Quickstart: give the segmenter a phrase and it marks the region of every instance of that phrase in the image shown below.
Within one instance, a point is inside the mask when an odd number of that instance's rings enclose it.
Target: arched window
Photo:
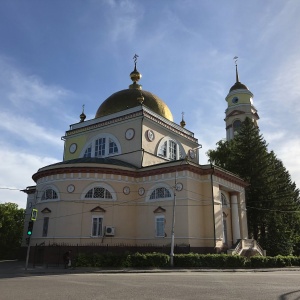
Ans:
[[[106,189],[102,187],[95,187],[91,189],[85,194],[85,198],[102,199],[113,199],[112,194]]]
[[[105,157],[114,155],[119,154],[121,154],[121,148],[120,144],[116,138],[113,135],[109,134],[102,134],[95,137],[93,138],[92,142],[89,142],[85,148],[83,150],[81,154],[81,157]]]
[[[183,158],[185,154],[182,145],[175,140],[170,138],[171,137],[164,137],[160,142],[158,146],[157,155],[169,160],[177,160]]]
[[[242,126],[242,122],[239,120],[235,120],[233,123],[233,133],[234,135],[238,134],[239,131],[241,126]]]
[[[167,188],[163,187],[159,187],[152,191],[152,192],[149,198],[151,200],[160,199],[171,198],[171,194],[169,190]]]
[[[91,199],[103,201],[116,201],[117,199],[116,194],[112,187],[109,185],[103,182],[94,182],[86,187],[83,191],[81,195],[81,200]]]
[[[56,191],[53,191],[55,190],[48,188],[50,189],[46,189],[43,193],[41,199],[43,201],[47,200],[58,199],[58,195],[57,195]]]

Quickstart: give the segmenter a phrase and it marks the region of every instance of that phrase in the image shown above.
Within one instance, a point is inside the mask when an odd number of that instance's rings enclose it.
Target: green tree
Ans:
[[[268,152],[267,144],[259,130],[248,117],[243,123],[238,133],[232,141],[218,141],[216,150],[209,150],[207,154],[211,162],[238,175],[246,181],[249,185],[246,189],[246,199],[248,222],[249,235],[258,241],[266,249],[268,254],[272,255],[281,254],[290,254],[295,244],[299,239],[297,232],[299,225],[299,191],[291,180],[289,173],[285,168],[280,160],[276,156],[274,152]]]
[[[0,259],[9,259],[16,258],[21,244],[23,231],[25,211],[24,209],[19,209],[17,204],[11,203],[0,204]]]

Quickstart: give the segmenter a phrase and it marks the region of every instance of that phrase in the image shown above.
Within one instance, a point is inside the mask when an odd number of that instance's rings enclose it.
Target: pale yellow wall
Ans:
[[[142,147],[145,151],[153,154],[153,155],[157,155],[158,147],[160,142],[164,137],[169,136],[170,138],[175,140],[182,145],[184,151],[183,155],[186,156],[189,150],[197,147],[199,144],[194,141],[192,141],[181,135],[175,132],[155,123],[150,120],[145,118],[143,121],[142,134],[143,139],[142,142]],[[144,155],[143,166],[146,166],[161,162],[168,161],[166,159],[152,156],[152,155]],[[147,131],[152,129],[155,137],[153,141],[149,141],[147,137]],[[197,157],[194,159],[188,158],[195,162],[199,161]]]
[[[251,104],[252,100],[252,98],[249,94],[241,93],[235,93],[237,94],[230,95],[230,96],[226,98],[226,100],[228,103],[228,107],[232,107],[237,106],[241,104]],[[232,99],[236,97],[238,97],[238,103],[234,104],[233,102],[232,104]]]
[[[32,243],[65,243],[86,245],[92,243],[144,245],[148,244],[157,245],[169,245],[171,240],[173,196],[169,200],[157,201],[145,201],[152,189],[160,182],[169,187],[172,192],[175,184],[175,172],[151,176],[135,178],[119,175],[90,173],[59,174],[39,180],[37,186],[38,194],[36,207],[39,211],[32,238]],[[176,192],[175,241],[177,245],[183,244],[195,247],[215,247],[214,235],[213,212],[215,216],[216,238],[220,237],[222,230],[222,224],[220,200],[220,186],[214,182],[213,188],[214,192],[214,208],[211,199],[211,180],[210,175],[200,175],[187,171],[178,171],[176,175],[176,182],[183,183],[183,190]],[[87,199],[82,199],[82,192],[86,191],[87,187],[95,182],[108,184],[116,193],[116,201],[107,201]],[[103,216],[104,220],[103,226],[115,226],[115,237],[91,238],[92,216]],[[52,186],[59,191],[60,201],[40,201],[43,188]],[[155,219],[156,215],[163,215],[166,221],[165,226],[165,232],[167,236],[163,238],[155,236]],[[47,238],[42,237],[43,217],[50,218]],[[90,212],[95,206],[100,206],[106,212]],[[75,185],[74,193],[68,193],[67,188],[69,184]],[[242,225],[246,225],[246,214],[241,210]],[[129,186],[131,191],[128,196],[123,193],[124,186]],[[141,196],[137,193],[140,187],[145,188],[145,194]],[[160,205],[166,212],[153,213]],[[40,213],[45,208],[51,209],[51,213]],[[228,227],[228,241],[232,238]],[[228,226],[232,222],[228,219]],[[242,230],[246,232],[246,226]]]
[[[127,154],[141,149],[141,119],[137,118],[138,119],[132,119],[118,123],[109,126],[105,126],[95,129],[97,130],[91,130],[84,132],[72,135],[66,136],[65,147],[64,160],[68,160],[77,158],[82,157],[84,153],[82,153],[85,146],[89,144],[94,138],[100,134],[111,134],[117,139],[121,146],[121,150],[122,154]],[[133,128],[135,131],[134,139],[128,140],[125,137],[125,133],[128,128]],[[72,143],[77,143],[77,151],[73,154],[69,152],[69,148]],[[140,161],[140,157],[136,160]]]

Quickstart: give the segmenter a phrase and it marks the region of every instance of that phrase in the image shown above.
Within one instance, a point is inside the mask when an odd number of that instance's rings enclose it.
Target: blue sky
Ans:
[[[77,123],[84,103],[87,119],[93,118],[100,104],[114,92],[127,88],[131,82],[129,76],[134,66],[133,57],[136,52],[139,56],[137,67],[143,76],[140,82],[145,90],[150,91],[165,101],[171,110],[176,124],[181,121],[181,112],[185,113],[186,128],[194,132],[199,141],[203,145],[200,163],[207,163],[206,151],[215,148],[215,143],[226,137],[224,120],[226,105],[225,98],[235,80],[234,56],[238,56],[240,81],[248,86],[254,96],[254,104],[260,116],[259,126],[264,137],[269,144],[269,150],[274,150],[292,176],[292,180],[300,187],[300,38],[300,1],[292,0],[227,0],[204,1],[200,0],[163,0],[159,1],[133,0],[0,0],[0,149],[0,202],[16,202],[21,208],[26,206],[26,194],[18,191],[34,184],[31,176],[41,167],[62,160],[63,146],[61,139],[70,124]]]

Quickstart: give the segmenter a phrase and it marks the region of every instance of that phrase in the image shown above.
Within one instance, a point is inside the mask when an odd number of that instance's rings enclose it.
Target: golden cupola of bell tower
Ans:
[[[257,111],[253,104],[253,95],[246,85],[240,82],[239,77],[237,62],[238,57],[234,57],[235,62],[236,80],[235,84],[231,87],[228,94],[225,99],[227,102],[227,108],[225,112],[226,116],[225,118],[226,128],[226,137],[227,141],[231,140],[237,134],[242,123],[247,117],[251,119],[256,125],[259,118]]]

